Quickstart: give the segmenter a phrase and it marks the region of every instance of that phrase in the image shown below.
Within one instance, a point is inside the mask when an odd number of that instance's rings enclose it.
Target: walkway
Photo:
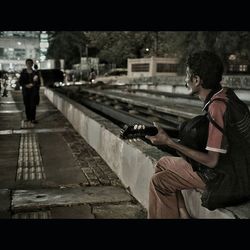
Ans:
[[[124,187],[116,175],[96,152],[73,128],[60,112],[55,108],[43,94],[42,88],[40,104],[37,109],[37,119],[39,123],[34,125],[24,122],[24,108],[20,91],[9,91],[8,97],[1,97],[0,104],[0,218],[56,218],[86,219],[95,218],[146,218],[146,211],[130,194]]]

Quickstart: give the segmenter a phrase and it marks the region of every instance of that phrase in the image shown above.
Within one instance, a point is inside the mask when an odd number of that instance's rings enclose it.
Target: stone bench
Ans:
[[[192,218],[213,219],[237,219],[235,218],[244,219],[249,219],[250,217],[250,202],[248,202],[238,206],[235,206],[218,209],[211,211],[201,205],[201,194],[202,194],[200,190],[183,190],[182,192],[187,209],[189,213]]]

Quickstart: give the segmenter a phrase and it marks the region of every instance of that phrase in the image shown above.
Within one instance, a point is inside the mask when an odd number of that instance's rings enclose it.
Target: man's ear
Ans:
[[[196,86],[200,85],[202,80],[201,79],[198,75],[196,75],[194,76],[195,86]]]

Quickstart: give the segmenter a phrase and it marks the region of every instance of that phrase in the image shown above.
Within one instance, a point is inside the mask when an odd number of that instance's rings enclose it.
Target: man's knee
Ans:
[[[168,176],[169,172],[167,171],[163,172],[154,174],[151,178],[150,184],[150,188],[152,188],[156,190],[166,194],[167,193],[171,193],[172,188],[168,185],[170,184],[168,180],[169,180]]]
[[[170,159],[168,159],[172,156],[164,156],[160,158],[157,162],[155,166],[155,173],[157,173],[168,169],[170,164]]]

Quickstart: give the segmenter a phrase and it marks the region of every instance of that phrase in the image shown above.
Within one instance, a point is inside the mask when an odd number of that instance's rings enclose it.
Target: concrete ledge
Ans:
[[[137,77],[130,77],[126,76],[120,77],[102,78],[98,78],[98,80],[102,81],[108,84],[115,83],[131,84],[131,86],[135,86],[136,88],[145,89],[152,89],[172,93],[181,94],[185,94],[189,93],[184,84],[185,75],[181,76],[169,76]],[[249,97],[250,83],[250,75],[223,75],[223,79],[222,84],[223,86],[233,88],[238,96],[244,101],[250,101]]]
[[[143,142],[130,142],[119,139],[120,128],[108,120],[98,115],[85,107],[66,97],[49,89],[45,88],[45,94],[48,98],[62,113],[69,121],[75,129],[98,153],[118,176],[124,185],[126,187],[130,190],[132,195],[146,208],[148,208],[148,197],[149,183],[154,171],[154,166],[157,160],[167,154],[158,149]],[[201,206],[200,193],[194,190],[187,190],[182,191],[187,208],[190,214],[194,218],[227,218],[246,217],[250,218],[250,212],[249,217],[243,210],[250,207],[250,203],[248,206],[243,206],[244,209],[237,207],[225,209],[219,209],[211,211]],[[239,216],[235,216],[234,211],[238,211]]]
[[[49,89],[45,89],[45,94],[48,98],[62,113],[69,121],[75,129],[97,152],[118,176],[126,188],[127,186],[133,195],[146,209],[148,206],[148,192],[150,179],[154,172],[154,166],[157,159],[158,159],[165,154],[155,147],[153,147],[143,142],[130,142],[119,139],[120,128],[104,118],[91,111],[85,107],[66,97]]]
[[[189,213],[192,218],[209,219],[234,219],[236,218],[234,214],[230,211],[226,209],[217,209],[213,211],[211,211],[201,205],[201,194],[199,191],[193,190],[184,190],[182,192],[187,209]]]

